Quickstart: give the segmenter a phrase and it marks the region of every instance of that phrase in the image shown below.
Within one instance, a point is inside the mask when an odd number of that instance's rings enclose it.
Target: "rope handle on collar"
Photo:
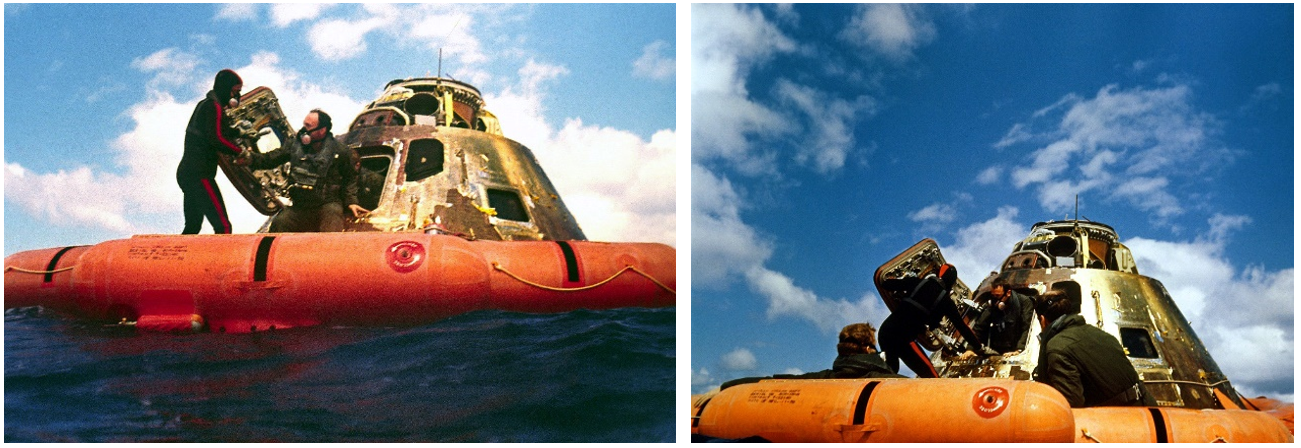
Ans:
[[[667,286],[652,276],[642,271],[631,265],[628,265],[624,268],[606,279],[594,284],[582,287],[568,288],[562,288],[543,285],[524,279],[502,267],[499,262],[495,261],[491,263],[494,269],[503,273],[520,282],[542,289],[561,292],[570,292],[591,289],[598,287],[613,280],[625,272],[630,271],[636,272],[672,294],[676,294],[675,290]]]
[[[33,270],[25,269],[14,266],[6,266],[4,272],[14,271],[24,273],[40,275],[51,274],[72,270],[78,266],[74,265],[58,269],[50,270]]]

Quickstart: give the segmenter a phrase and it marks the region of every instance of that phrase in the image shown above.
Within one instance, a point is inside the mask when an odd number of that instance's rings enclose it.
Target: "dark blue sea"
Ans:
[[[675,440],[675,309],[625,309],[537,315],[490,311],[474,312],[425,326],[397,328],[312,327],[251,334],[150,334],[73,320],[37,307],[6,311],[4,327],[4,442],[670,442]]]

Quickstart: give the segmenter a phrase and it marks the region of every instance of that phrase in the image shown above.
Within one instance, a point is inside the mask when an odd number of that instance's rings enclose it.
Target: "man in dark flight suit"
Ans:
[[[1024,350],[1028,339],[1029,329],[1033,322],[1034,304],[1032,299],[1013,290],[1002,280],[997,280],[990,289],[991,302],[972,323],[972,328],[980,343],[988,341],[987,345],[999,354],[1014,355]],[[969,351],[962,355],[964,359],[973,356],[975,352]]]
[[[1065,397],[1072,407],[1116,406],[1155,406],[1155,401],[1147,392],[1117,339],[1110,334],[1086,322],[1080,314],[1080,298],[1055,289],[1039,296],[1036,301],[1036,310],[1040,315],[1041,322],[1046,328],[1041,335],[1040,354],[1038,364],[1033,374],[1034,380],[1054,387]]]

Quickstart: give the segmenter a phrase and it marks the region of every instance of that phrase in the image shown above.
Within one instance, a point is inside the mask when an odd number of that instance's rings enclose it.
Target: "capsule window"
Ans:
[[[1121,341],[1129,357],[1134,358],[1159,358],[1153,343],[1148,332],[1144,329],[1140,328],[1128,328],[1120,327]]]
[[[488,201],[491,208],[495,209],[497,218],[500,219],[527,222],[529,221],[529,217],[522,201],[518,193],[509,190],[487,189]]]
[[[385,155],[362,157],[358,177],[358,201],[360,206],[372,211],[378,207],[383,191],[384,184],[391,162],[390,156]]]
[[[436,139],[420,139],[411,142],[406,164],[406,181],[411,182],[418,181],[440,173],[444,170],[444,145]]]

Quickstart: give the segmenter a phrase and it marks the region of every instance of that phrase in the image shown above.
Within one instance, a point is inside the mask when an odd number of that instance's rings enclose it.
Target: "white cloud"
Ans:
[[[725,369],[733,371],[745,371],[757,369],[757,360],[754,354],[746,348],[738,348],[730,352],[723,355],[721,359],[721,364]]]
[[[1018,208],[1006,206],[998,208],[996,216],[985,221],[974,223],[957,231],[954,244],[950,246],[941,245],[941,249],[946,261],[958,268],[959,277],[970,286],[975,286],[991,271],[997,271],[1015,243],[1019,242],[1028,232],[1029,226],[1019,223],[1015,219],[1018,214]]]
[[[86,198],[104,198],[104,191],[120,191],[131,186],[122,177],[94,171],[86,166],[77,167],[71,171],[60,170],[54,173],[34,173],[18,164],[5,163],[5,199],[16,204],[38,219],[53,222],[87,225],[125,233],[131,232],[136,228],[124,218],[125,202],[119,199],[87,201]]]
[[[589,239],[599,241],[647,241],[676,245],[676,143],[673,131],[667,130],[656,133],[648,143],[630,132],[609,128],[586,126],[578,119],[570,119],[554,138],[534,150],[541,164]]]
[[[326,9],[332,6],[327,4],[289,3],[287,4],[275,4],[271,6],[271,16],[272,22],[276,27],[283,28],[287,27],[294,22],[302,20],[311,20],[316,18]]]
[[[366,35],[372,31],[391,23],[387,18],[379,17],[356,21],[334,20],[323,20],[312,26],[308,34],[308,41],[314,53],[323,58],[330,61],[344,60],[359,56],[366,51]]]
[[[702,367],[698,370],[693,370],[691,374],[691,387],[698,393],[702,393],[707,390],[719,386],[718,381],[710,373],[707,368]]]
[[[911,58],[916,49],[931,42],[936,36],[935,26],[924,15],[919,5],[884,4],[868,4],[857,6],[848,26],[841,32],[840,38],[864,46],[896,61]]]
[[[454,32],[458,30],[470,30],[477,26],[475,22],[475,16],[463,11],[448,11],[446,12],[431,12],[427,15],[419,17],[414,25],[403,31],[410,31],[410,38],[423,42],[428,49],[435,51],[442,49],[444,57],[448,59],[455,57],[459,58],[462,63],[472,66],[486,61],[490,58],[483,52],[481,43],[474,33],[464,32]]]
[[[1183,213],[1185,208],[1174,185],[1234,160],[1235,152],[1215,142],[1213,137],[1219,133],[1220,125],[1212,115],[1198,111],[1193,106],[1191,86],[1176,84],[1167,87],[1122,89],[1115,85],[1104,86],[1092,99],[1069,94],[1054,104],[1035,112],[1031,122],[1015,124],[995,147],[1005,148],[1031,141],[1049,142],[1031,152],[1031,166],[1013,169],[1011,178],[1017,188],[1037,186],[1040,205],[1054,213],[1069,210],[1075,195],[1100,190],[1109,199],[1123,201],[1161,221]],[[1035,121],[1048,121],[1047,129],[1035,131]]]
[[[672,50],[668,43],[658,39],[644,47],[642,56],[633,62],[633,76],[642,77],[654,80],[670,80],[676,72],[675,59],[671,56],[664,56],[663,52]]]
[[[237,22],[244,21],[251,21],[256,19],[259,5],[251,3],[227,3],[220,6],[214,19]]]
[[[956,218],[956,209],[951,205],[943,203],[936,203],[910,213],[906,216],[911,220],[917,222],[944,224],[951,222]]]
[[[692,272],[693,284],[701,288],[723,288],[733,279],[740,279],[767,304],[767,315],[769,319],[789,317],[808,321],[825,332],[833,333],[849,323],[873,319],[878,323],[886,316],[885,307],[874,294],[867,294],[853,302],[844,299],[832,300],[818,297],[816,293],[797,286],[789,277],[764,266],[773,251],[773,243],[743,222],[740,216],[740,204],[744,203],[727,179],[717,175],[698,165],[692,165]]]
[[[977,177],[976,182],[980,185],[992,185],[999,182],[1002,178],[1002,166],[997,165],[984,169]]]
[[[150,88],[157,89],[163,89],[182,85],[194,76],[196,68],[200,62],[197,56],[179,50],[175,48],[167,48],[153,53],[142,58],[136,58],[132,61],[131,67],[146,73],[152,73],[153,77],[148,83]]]
[[[752,267],[761,266],[772,253],[772,244],[740,219],[740,205],[744,203],[727,179],[716,175],[703,167],[693,164],[691,178],[692,212],[692,275],[694,287],[715,288],[725,285],[731,276],[743,274]]]
[[[692,158],[699,161],[721,159],[736,164],[737,168],[748,174],[768,173],[772,168],[764,161],[771,160],[771,154],[753,154],[747,139],[753,136],[769,137],[791,132],[795,128],[777,112],[750,100],[746,84],[750,71],[780,53],[796,51],[796,44],[766,19],[758,8],[726,4],[693,4],[692,43]]]
[[[773,319],[784,316],[804,319],[812,323],[825,333],[835,333],[847,324],[871,319],[879,322],[888,314],[880,300],[873,294],[866,295],[854,303],[843,299],[835,300],[820,298],[811,291],[795,286],[793,281],[785,275],[760,266],[749,268],[745,274],[750,288],[768,301],[767,317]]]
[[[795,157],[796,162],[802,164],[810,164],[814,170],[822,175],[840,169],[848,156],[854,149],[854,123],[860,117],[874,115],[875,103],[870,97],[861,96],[853,101],[837,98],[811,87],[799,85],[785,79],[779,79],[775,88],[778,98],[803,113],[811,130],[812,140],[799,144]]]

